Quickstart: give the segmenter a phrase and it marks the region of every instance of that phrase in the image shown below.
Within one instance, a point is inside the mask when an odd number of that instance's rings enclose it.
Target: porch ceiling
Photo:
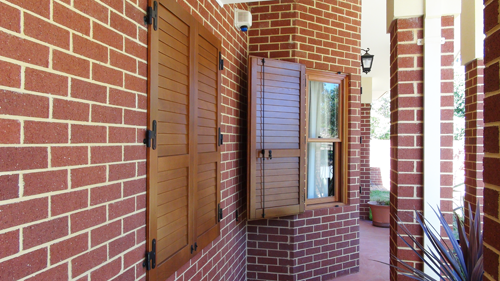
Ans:
[[[371,86],[372,100],[375,100],[390,90],[390,34],[386,34],[386,0],[372,0],[368,1],[363,1],[362,6],[361,42],[361,48],[363,49],[370,48],[370,54],[375,55],[372,70],[367,74],[362,73],[363,78],[368,77],[372,78]],[[364,88],[366,86],[362,84],[364,93],[366,89],[369,93],[369,89]]]

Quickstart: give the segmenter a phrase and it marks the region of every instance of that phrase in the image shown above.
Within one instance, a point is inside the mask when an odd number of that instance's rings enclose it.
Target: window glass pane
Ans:
[[[334,187],[333,172],[334,154],[333,143],[308,143],[308,174],[307,172],[308,180],[308,199],[321,198],[330,196],[334,196]]]
[[[328,83],[315,81],[310,81],[309,94],[309,138],[339,138],[339,119],[338,121],[339,113],[340,98],[339,91],[339,84]]]

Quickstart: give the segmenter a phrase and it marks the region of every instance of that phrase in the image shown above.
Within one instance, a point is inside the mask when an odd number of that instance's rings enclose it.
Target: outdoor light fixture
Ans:
[[[362,55],[361,58],[362,71],[366,74],[371,71],[374,55],[371,55],[367,52],[371,49],[367,48],[366,50],[362,49],[360,50],[365,51],[365,54]]]

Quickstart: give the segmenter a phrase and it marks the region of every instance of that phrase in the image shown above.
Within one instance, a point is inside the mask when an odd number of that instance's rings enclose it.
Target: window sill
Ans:
[[[305,210],[313,210],[325,208],[340,207],[341,207],[348,205],[342,202],[337,202],[319,203],[308,203],[306,202]]]

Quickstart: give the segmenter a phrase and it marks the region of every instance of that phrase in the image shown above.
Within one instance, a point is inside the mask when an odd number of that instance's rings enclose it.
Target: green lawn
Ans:
[[[387,191],[374,190],[370,192],[370,201],[385,200],[387,200],[388,201],[390,197],[390,193],[391,192]],[[372,216],[371,209],[369,211],[369,220],[372,220]]]
[[[370,192],[370,201],[385,200],[389,200],[390,194],[390,193],[391,192],[387,191],[374,190]]]

